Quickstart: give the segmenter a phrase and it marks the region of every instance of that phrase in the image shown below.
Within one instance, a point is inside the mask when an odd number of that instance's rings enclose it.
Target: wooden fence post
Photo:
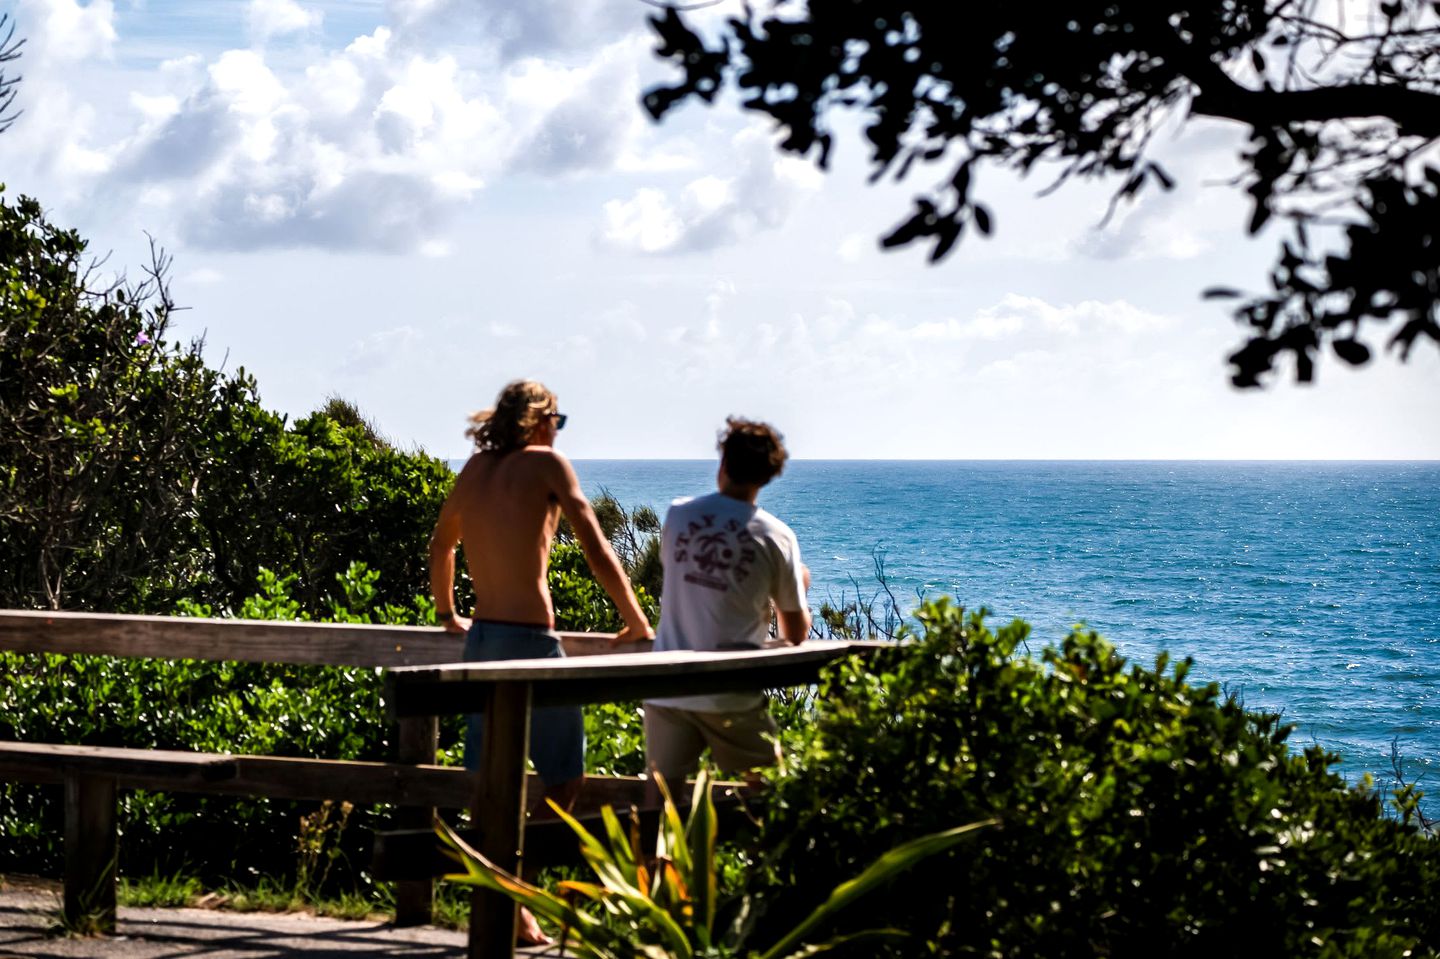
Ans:
[[[496,865],[516,876],[522,868],[526,777],[532,691],[530,682],[513,681],[496,683],[487,703],[483,747],[476,797],[471,810],[472,824],[482,832],[479,850]],[[517,905],[501,893],[477,889],[471,896],[468,959],[506,959],[514,955],[517,927]]]
[[[430,716],[400,718],[398,722],[398,762],[414,765],[431,765],[435,764],[438,741],[438,717]],[[396,886],[396,908],[395,925],[400,926],[428,925],[432,919],[434,886],[433,879],[400,881]],[[435,813],[434,807],[402,807],[396,810],[395,822],[398,828],[426,828],[432,825]]]
[[[65,924],[72,930],[87,929],[109,934],[115,932],[118,843],[116,824],[116,784],[114,778],[76,775],[68,775],[65,780],[64,886],[63,911]]]

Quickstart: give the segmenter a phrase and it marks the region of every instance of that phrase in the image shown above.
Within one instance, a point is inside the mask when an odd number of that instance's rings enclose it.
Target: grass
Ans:
[[[379,883],[371,896],[352,891],[319,898],[278,879],[263,877],[251,885],[230,883],[219,889],[207,890],[198,878],[178,873],[167,875],[156,872],[147,876],[120,876],[117,897],[118,906],[136,908],[206,908],[239,912],[310,913],[321,917],[354,920],[388,920],[394,917],[393,884]],[[435,927],[462,931],[468,928],[471,889],[456,884],[436,882],[432,923]],[[71,934],[84,934],[84,929],[56,930]]]
[[[121,878],[118,893],[119,905],[130,907],[174,908],[185,907],[223,909],[239,912],[304,912],[323,917],[354,920],[393,917],[393,897],[388,886],[382,887],[379,900],[357,893],[343,893],[333,896],[318,897],[294,886],[268,877],[262,877],[252,885],[229,884],[218,890],[206,891],[198,879],[180,874],[157,875]]]
[[[436,927],[459,930],[468,929],[470,889],[450,883],[437,883],[432,922]]]
[[[203,890],[198,879],[179,875],[163,876],[157,872],[148,877],[134,878],[120,877],[117,893],[118,905],[145,908],[172,908],[190,906],[202,895]]]

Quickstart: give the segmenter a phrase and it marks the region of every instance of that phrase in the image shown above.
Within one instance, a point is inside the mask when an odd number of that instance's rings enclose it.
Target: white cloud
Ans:
[[[629,201],[611,200],[606,202],[603,208],[606,224],[602,238],[611,247],[645,253],[668,252],[678,247],[684,235],[685,225],[680,216],[670,205],[662,191],[654,188],[640,188]]]
[[[387,0],[389,17],[422,47],[440,42],[458,42],[486,49],[503,64],[537,56],[562,60],[586,57],[593,49],[627,36],[646,36],[646,17],[650,12],[644,5],[610,0],[528,0],[522,3],[473,3],[466,0]]]
[[[1000,303],[978,312],[970,325],[977,335],[994,338],[1019,332],[1023,328],[1037,328],[1048,333],[1074,336],[1100,329],[1116,330],[1128,334],[1148,333],[1172,327],[1175,321],[1170,317],[1145,311],[1125,301],[1102,302],[1091,300],[1057,306],[1037,297],[1007,294]]]
[[[24,54],[29,61],[42,60],[48,63],[61,62],[72,63],[94,58],[108,58],[112,56],[117,35],[114,23],[114,6],[112,0],[95,0],[83,5],[73,0],[22,0],[13,19],[23,27],[27,45]]]
[[[340,363],[336,373],[345,376],[369,375],[400,361],[412,353],[416,345],[422,338],[422,334],[414,327],[406,325],[370,334],[355,342]]]
[[[388,30],[381,28],[298,74],[278,74],[258,50],[229,50],[220,55],[164,122],[145,126],[123,147],[119,177],[148,186],[171,188],[148,194],[159,203],[169,198],[168,212],[182,236],[205,247],[230,249],[306,246],[393,251],[434,251],[457,204],[466,201],[484,184],[484,174],[500,165],[507,124],[495,106],[450,56],[394,58]]]
[[[21,113],[0,144],[6,152],[6,179],[14,183],[27,171],[38,172],[62,185],[48,200],[79,194],[78,185],[106,172],[112,164],[108,151],[95,144],[95,131],[100,115],[95,106],[82,97],[70,82],[76,67],[86,61],[108,62],[113,56],[116,42],[115,12],[112,0],[96,0],[83,6],[74,0],[21,0],[12,16],[23,38],[22,58],[9,75],[21,75],[16,105]]]
[[[853,233],[847,235],[840,243],[836,251],[836,255],[842,262],[849,263],[858,262],[867,250],[872,249],[876,244],[874,238],[863,234]]]
[[[1210,249],[1210,243],[1187,223],[1184,209],[1152,197],[1118,224],[1092,229],[1078,236],[1069,246],[1067,253],[1104,260],[1133,259],[1142,260],[1151,259],[1187,260],[1199,257]]]
[[[753,128],[742,131],[730,143],[739,168],[733,176],[706,175],[689,181],[673,198],[653,187],[639,188],[629,200],[610,200],[602,208],[604,223],[597,237],[602,245],[618,251],[651,254],[705,251],[740,242],[759,232],[780,227],[803,198],[819,190],[822,176],[809,162],[776,153],[772,137]]]
[[[612,339],[618,339],[636,342],[644,342],[648,337],[648,332],[638,313],[635,303],[626,301],[601,313],[595,325]]]
[[[623,31],[600,31],[620,38],[606,45],[566,40],[574,63],[528,57],[499,64],[453,42],[422,46],[422,25],[467,12],[491,23],[498,17],[442,2],[397,4],[395,28],[382,26],[306,63],[267,53],[263,46],[170,58],[143,73],[125,108],[106,112],[107,139],[96,137],[96,110],[87,102],[72,102],[58,71],[24,86],[48,105],[39,120],[25,117],[0,148],[24,144],[23,161],[47,179],[55,175],[75,198],[102,196],[117,206],[130,196],[149,230],[209,249],[320,248],[432,253],[446,243],[457,214],[492,180],[511,174],[550,176],[679,169],[694,163],[694,146],[683,139],[674,145],[646,123],[639,105],[639,65],[649,58],[648,47]],[[71,0],[29,0],[56,28],[38,32],[32,49],[63,46],[67,58],[107,56],[116,37],[110,0],[81,7]],[[252,0],[246,7],[251,33],[259,40],[317,26],[320,12],[290,0]],[[563,25],[565,4],[542,4],[530,13],[503,15],[516,37],[548,35]],[[664,248],[677,240],[642,225],[636,244]],[[619,18],[598,2],[575,13],[578,23]]]
[[[319,10],[308,10],[293,0],[250,0],[247,10],[247,21],[251,36],[256,42],[263,43],[271,37],[319,28],[324,14]]]
[[[186,284],[203,285],[212,285],[222,282],[225,278],[224,274],[214,268],[202,267],[190,271],[179,278],[178,282],[182,285]]]
[[[520,173],[561,174],[614,168],[624,156],[629,166],[648,165],[657,161],[634,154],[634,143],[646,133],[646,124],[637,103],[640,89],[638,65],[647,54],[643,46],[632,42],[620,42],[601,49],[585,66],[571,69],[533,57],[517,65],[507,78],[508,100],[516,106],[517,124],[528,114],[539,118],[529,126],[511,159],[511,168]]]

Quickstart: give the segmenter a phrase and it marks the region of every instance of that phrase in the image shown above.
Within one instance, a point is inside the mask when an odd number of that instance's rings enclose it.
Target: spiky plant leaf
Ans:
[[[807,934],[858,899],[923,860],[949,848],[983,828],[998,824],[998,820],[989,819],[920,837],[897,846],[882,855],[858,876],[836,887],[822,904],[763,955],[759,959],[777,959]]]

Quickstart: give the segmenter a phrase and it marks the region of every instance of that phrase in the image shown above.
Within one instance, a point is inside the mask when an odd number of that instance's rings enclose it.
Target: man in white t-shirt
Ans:
[[[655,651],[760,649],[768,637],[773,603],[780,638],[793,644],[803,643],[811,625],[806,599],[810,573],[801,562],[798,541],[787,525],[755,504],[761,489],[782,471],[787,455],[781,435],[767,424],[730,417],[719,441],[718,491],[699,498],[675,500],[666,515],[661,542],[664,582]],[[708,745],[718,766],[727,773],[740,774],[780,762],[776,725],[765,707],[763,694],[756,692],[653,699],[645,702],[647,768],[662,775],[679,796],[684,779],[695,773],[701,753]]]

